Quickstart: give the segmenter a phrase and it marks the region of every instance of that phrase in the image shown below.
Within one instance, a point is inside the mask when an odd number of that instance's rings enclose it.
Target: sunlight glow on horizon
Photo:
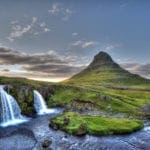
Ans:
[[[37,81],[51,82],[60,82],[69,78],[50,78],[52,79],[46,78],[34,78],[30,77],[32,78],[26,78],[29,79]]]

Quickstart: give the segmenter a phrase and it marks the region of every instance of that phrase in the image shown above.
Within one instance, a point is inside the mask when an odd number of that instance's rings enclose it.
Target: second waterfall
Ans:
[[[47,114],[52,113],[54,113],[58,110],[54,109],[49,109],[46,104],[44,99],[40,93],[36,90],[34,90],[34,106],[37,113],[39,115]]]

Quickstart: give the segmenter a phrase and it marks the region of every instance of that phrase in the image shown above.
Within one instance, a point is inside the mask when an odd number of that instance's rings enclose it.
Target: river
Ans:
[[[57,115],[57,113],[54,114],[39,116],[36,118],[32,119],[29,121],[22,124],[16,126],[12,126],[4,128],[0,128],[0,150],[40,150],[42,149],[41,144],[44,140],[48,139],[52,141],[52,144],[51,144],[49,149],[56,150],[150,150],[150,124],[145,122],[145,126],[142,130],[126,135],[102,136],[95,136],[87,135],[82,137],[78,137],[70,135],[67,134],[61,131],[56,131],[50,128],[49,125],[49,119]]]

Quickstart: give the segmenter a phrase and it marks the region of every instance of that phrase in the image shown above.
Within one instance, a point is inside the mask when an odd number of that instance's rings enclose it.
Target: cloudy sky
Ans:
[[[18,76],[41,80],[52,81],[58,81],[69,77],[78,72],[90,63],[94,55],[100,51],[106,51],[112,56],[114,60],[121,64],[125,68],[132,72],[137,73],[145,77],[150,78],[150,17],[150,1],[144,0],[85,0],[62,0],[58,1],[46,0],[1,0],[0,3],[0,74],[7,76]]]

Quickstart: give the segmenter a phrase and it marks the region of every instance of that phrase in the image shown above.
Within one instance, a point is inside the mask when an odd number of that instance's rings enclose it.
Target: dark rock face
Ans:
[[[92,63],[91,64],[91,65],[98,64],[103,64],[108,63],[106,64],[110,63],[114,63],[111,57],[111,56],[104,52],[99,52],[98,54],[94,56],[94,59]]]
[[[33,103],[33,92],[34,88],[31,86],[26,86],[28,85],[24,86],[25,85],[18,86],[14,85],[16,86],[12,86],[12,87],[9,91],[12,96],[17,100],[19,105],[21,109],[23,114],[28,115],[26,116],[34,117],[35,113]]]
[[[94,58],[92,62],[88,67],[89,68],[93,68],[94,69],[98,68],[102,66],[112,66],[116,68],[119,68],[120,70],[120,66],[114,62],[110,55],[104,52],[102,52],[98,53],[98,54],[94,56]]]
[[[43,86],[45,87],[40,87],[38,91],[39,91],[42,96],[43,96],[46,101],[47,101],[52,94],[54,94],[55,90],[55,87],[51,86]]]

